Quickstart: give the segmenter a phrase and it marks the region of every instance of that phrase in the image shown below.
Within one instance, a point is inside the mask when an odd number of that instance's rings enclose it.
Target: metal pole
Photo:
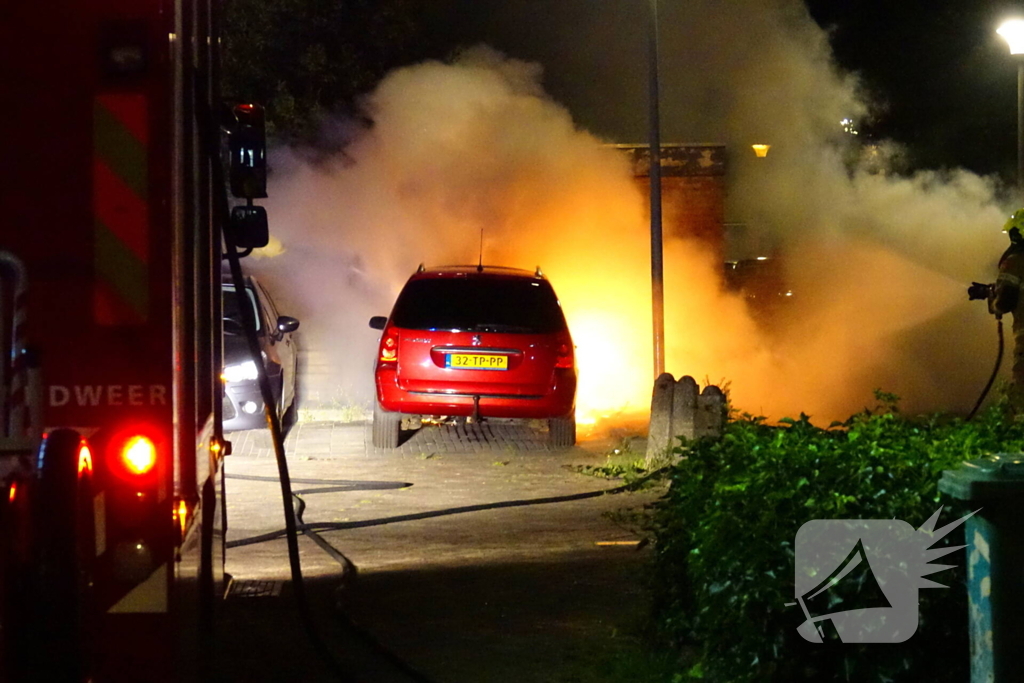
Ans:
[[[649,47],[649,110],[650,116],[649,129],[651,244],[654,373],[655,379],[665,371],[664,344],[664,292],[663,269],[662,220],[660,142],[658,45],[658,0],[651,0]]]
[[[1017,130],[1018,145],[1017,154],[1018,167],[1017,172],[1018,197],[1024,206],[1024,58],[1018,56],[1018,85],[1017,108],[1018,113]]]

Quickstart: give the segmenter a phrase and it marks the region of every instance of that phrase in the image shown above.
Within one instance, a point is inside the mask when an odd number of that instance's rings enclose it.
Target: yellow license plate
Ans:
[[[446,355],[446,367],[460,369],[497,370],[508,370],[508,356],[503,355],[451,353]]]

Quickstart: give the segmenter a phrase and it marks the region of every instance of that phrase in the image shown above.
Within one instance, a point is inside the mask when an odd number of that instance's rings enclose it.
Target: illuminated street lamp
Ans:
[[[1005,21],[996,32],[1006,40],[1009,46],[1011,55],[1015,58],[1018,64],[1018,92],[1017,101],[1018,123],[1017,127],[1018,149],[1018,161],[1017,180],[1020,199],[1024,202],[1024,20],[1018,18]]]
[[[1024,54],[1024,19],[1017,19],[1006,20],[996,32],[1005,39],[1010,46],[1011,55],[1019,55]]]

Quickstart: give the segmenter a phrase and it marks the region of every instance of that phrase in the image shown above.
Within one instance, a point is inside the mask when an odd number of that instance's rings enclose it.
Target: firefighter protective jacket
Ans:
[[[1024,244],[1015,243],[1010,246],[1000,259],[999,266],[999,272],[995,285],[994,297],[992,308],[998,314],[1014,313],[1013,331],[1016,337],[1024,337],[1024,296],[1021,296],[1021,286],[1024,281]]]

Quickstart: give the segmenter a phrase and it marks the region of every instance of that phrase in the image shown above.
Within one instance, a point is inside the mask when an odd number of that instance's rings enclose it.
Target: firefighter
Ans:
[[[975,282],[969,290],[969,298],[987,298],[990,312],[999,317],[1008,313],[1013,313],[1013,328],[1014,344],[1011,386],[1009,390],[1009,398],[1014,412],[1024,412],[1024,296],[1020,293],[1024,282],[1024,238],[1021,233],[1024,228],[1024,208],[1016,211],[1005,224],[1003,231],[1007,233],[1011,243],[999,260],[997,281],[991,286]]]

